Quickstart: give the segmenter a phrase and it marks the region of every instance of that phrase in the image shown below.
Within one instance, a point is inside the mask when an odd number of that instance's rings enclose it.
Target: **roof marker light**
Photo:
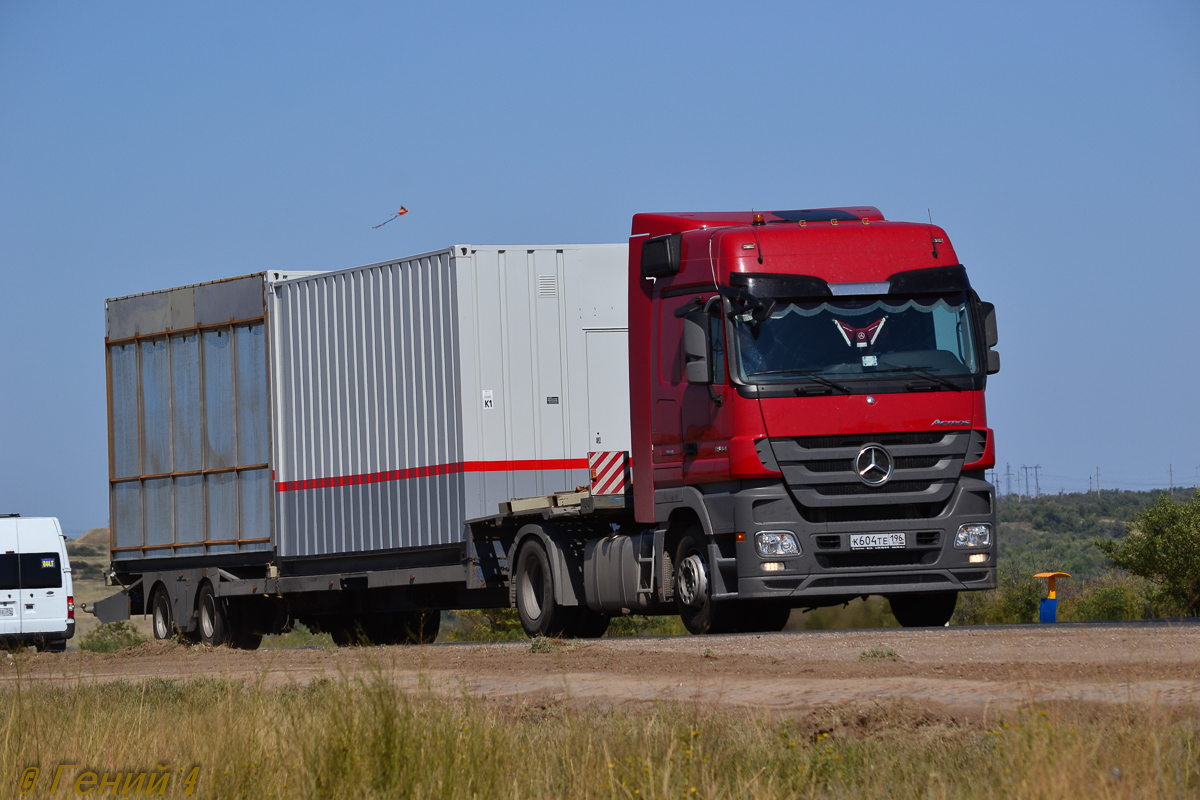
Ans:
[[[799,226],[802,227],[806,227],[806,220],[802,219],[799,222]]]
[[[838,220],[835,218],[830,220],[830,224],[835,227],[838,223]]]
[[[863,218],[862,221],[863,225],[869,225],[869,219],[865,218]]]
[[[755,213],[753,216],[753,226],[760,226],[765,225],[764,215],[761,213]]]

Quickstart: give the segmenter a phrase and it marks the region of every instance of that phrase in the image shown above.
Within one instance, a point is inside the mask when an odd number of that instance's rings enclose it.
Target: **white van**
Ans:
[[[57,518],[21,518],[15,514],[0,515],[0,645],[36,645],[40,651],[62,652],[75,630],[73,586],[64,536]]]

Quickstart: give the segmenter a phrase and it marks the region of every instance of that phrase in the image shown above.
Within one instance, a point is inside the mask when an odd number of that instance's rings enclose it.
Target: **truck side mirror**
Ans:
[[[712,381],[709,359],[710,346],[708,338],[709,315],[702,312],[694,312],[683,317],[683,346],[685,361],[685,375],[688,383],[695,385],[710,385]]]
[[[988,349],[987,354],[987,374],[997,374],[1000,370],[1000,356],[997,351]]]
[[[980,306],[983,317],[984,336],[987,348],[987,374],[997,374],[1000,370],[1000,358],[999,353],[992,349],[998,342],[998,329],[994,304],[981,302]]]
[[[983,322],[986,344],[988,348],[994,347],[998,342],[998,331],[995,308],[994,304],[988,303],[981,303],[981,308],[983,316]]]
[[[642,246],[640,269],[642,278],[650,278],[667,277],[677,274],[681,266],[681,246],[682,234],[671,234],[647,239]]]

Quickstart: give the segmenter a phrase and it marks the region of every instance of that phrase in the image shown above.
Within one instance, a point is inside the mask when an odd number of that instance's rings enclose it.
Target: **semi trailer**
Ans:
[[[455,247],[328,273],[275,270],[106,301],[106,344],[112,556],[109,581],[120,590],[93,608],[102,621],[152,614],[154,635],[247,647],[299,620],[343,642],[432,642],[443,610],[514,606],[530,636],[600,637],[613,616],[678,614],[692,634],[781,630],[791,612],[882,594],[904,626],[943,625],[952,616],[958,593],[996,586],[995,490],[984,478],[996,451],[983,400],[987,377],[999,370],[995,308],[979,299],[945,232],[935,225],[887,221],[873,206],[755,212],[635,215],[628,244]]]

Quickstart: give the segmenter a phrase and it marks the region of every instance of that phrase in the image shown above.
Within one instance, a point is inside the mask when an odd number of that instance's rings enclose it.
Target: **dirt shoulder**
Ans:
[[[558,643],[550,652],[534,653],[527,642],[340,649],[267,649],[251,652],[152,643],[121,653],[20,654],[11,659],[0,656],[0,685],[23,681],[67,684],[158,678],[233,678],[279,685],[345,677],[368,680],[377,676],[409,686],[505,703],[544,702],[630,706],[661,700],[758,708],[787,712],[872,700],[908,700],[946,712],[969,715],[1038,702],[1077,701],[1106,704],[1136,702],[1190,707],[1200,703],[1200,624],[1146,625],[1132,624],[800,632],[762,635],[613,639]]]

